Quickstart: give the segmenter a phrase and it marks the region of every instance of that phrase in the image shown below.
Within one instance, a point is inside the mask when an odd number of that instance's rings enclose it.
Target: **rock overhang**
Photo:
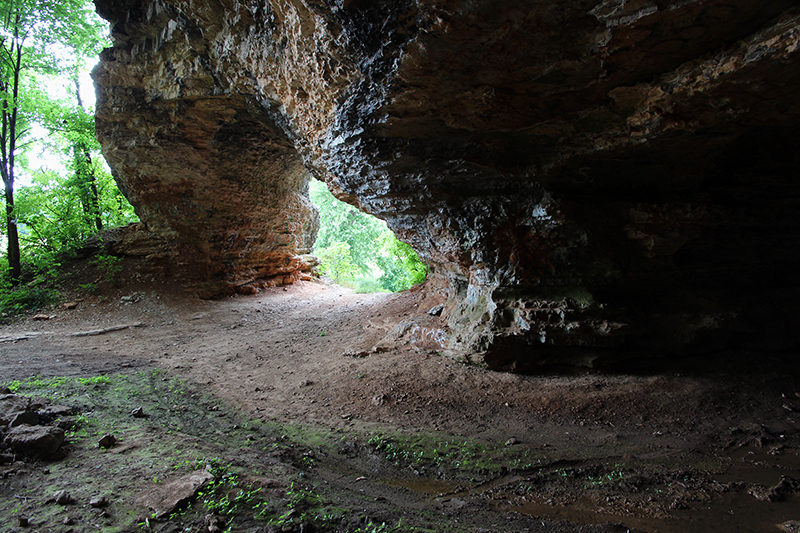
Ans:
[[[589,361],[623,353],[709,349],[771,341],[779,348],[795,344],[795,253],[798,161],[792,148],[799,141],[800,15],[794,2],[714,1],[566,1],[557,3],[478,1],[170,1],[98,2],[99,13],[111,20],[115,42],[94,74],[98,85],[98,134],[117,180],[149,229],[179,244],[183,260],[198,266],[210,293],[264,278],[291,279],[315,234],[315,215],[303,189],[312,175],[325,181],[338,197],[380,217],[433,268],[431,284],[448,301],[440,319],[440,349],[456,354],[480,354],[490,367],[525,371],[574,351]]]

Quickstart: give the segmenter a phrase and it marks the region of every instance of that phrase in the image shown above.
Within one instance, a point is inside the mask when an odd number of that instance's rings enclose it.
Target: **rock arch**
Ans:
[[[295,277],[315,232],[315,215],[304,192],[310,173],[325,181],[338,197],[384,219],[434,270],[430,285],[448,299],[441,318],[440,349],[454,353],[480,353],[489,367],[520,370],[574,355],[583,361],[660,350],[709,349],[771,340],[780,348],[796,343],[798,253],[792,243],[800,233],[796,216],[799,162],[792,147],[800,140],[800,15],[794,1],[694,0],[677,2],[396,0],[275,0],[251,2],[232,0],[96,0],[99,12],[112,23],[113,44],[94,73],[98,89],[98,135],[115,176],[149,229],[179,245],[181,260],[197,266],[208,294],[261,278]]]

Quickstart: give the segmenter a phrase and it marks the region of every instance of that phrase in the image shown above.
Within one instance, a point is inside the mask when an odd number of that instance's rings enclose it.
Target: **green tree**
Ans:
[[[321,262],[320,269],[324,274],[328,275],[338,283],[354,279],[358,272],[358,268],[353,262],[350,250],[350,245],[345,242],[338,241],[333,243],[328,247],[317,249],[316,253]]]
[[[320,212],[320,229],[315,246],[315,250],[328,248],[338,242],[347,243],[351,261],[359,274],[370,275],[375,265],[375,253],[377,249],[377,243],[381,242],[383,236],[388,230],[384,222],[372,216],[365,214],[354,207],[335,198],[323,183],[314,180],[310,187],[310,196],[312,201],[318,208]]]
[[[354,280],[359,273],[367,278],[362,285],[375,286],[392,291],[405,290],[424,281],[427,274],[427,267],[409,245],[398,240],[384,222],[336,199],[323,183],[314,181],[310,187],[310,198],[320,211],[321,226],[314,253],[321,259],[321,270],[340,282]],[[374,279],[377,270],[382,271],[376,283]]]
[[[99,186],[100,174],[105,166],[96,164],[100,158],[93,156],[100,152],[100,145],[95,136],[94,113],[84,107],[80,94],[79,76],[75,73],[72,80],[73,85],[72,102],[63,99],[41,98],[33,98],[38,104],[36,110],[36,120],[51,133],[46,147],[53,153],[61,153],[67,161],[67,166],[72,175],[66,184],[69,191],[77,196],[87,223],[93,225],[99,233],[104,226]]]
[[[68,127],[64,128],[65,136],[70,140],[72,156],[72,167],[75,185],[78,190],[85,215],[93,221],[98,232],[102,231],[103,227],[97,183],[97,175],[91,152],[92,148],[99,149],[99,144],[95,136],[95,125],[93,113],[88,113],[84,107],[81,99],[79,78],[75,75],[74,79],[76,100],[77,106],[63,122]]]
[[[0,84],[0,109],[2,116],[0,131],[1,156],[0,167],[5,190],[8,261],[12,283],[16,284],[21,276],[21,261],[18,224],[14,196],[19,152],[30,133],[29,126],[34,105],[28,90],[35,86],[35,74],[62,74],[75,71],[78,63],[75,59],[98,54],[103,42],[104,24],[94,13],[90,3],[84,0],[0,0],[0,70],[2,77]]]
[[[81,185],[75,182],[74,176],[61,177],[56,171],[37,171],[32,174],[31,184],[19,189],[15,208],[20,229],[22,257],[38,271],[46,270],[57,263],[60,257],[68,256],[84,244],[87,238],[96,233],[96,220],[92,217],[87,217],[83,203]],[[123,225],[138,220],[132,208],[117,187],[111,175],[93,159],[93,172],[96,181],[98,204],[102,225],[107,227]]]
[[[425,281],[428,270],[427,266],[420,259],[417,253],[406,243],[400,241],[391,234],[385,237],[379,254],[377,258],[377,262],[383,273],[378,280],[381,286],[387,290],[394,292],[406,290]]]

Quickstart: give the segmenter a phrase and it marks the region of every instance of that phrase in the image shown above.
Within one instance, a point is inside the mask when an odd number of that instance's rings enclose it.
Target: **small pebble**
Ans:
[[[100,496],[96,496],[89,501],[89,505],[92,507],[105,507],[108,503],[108,496],[104,495]]]
[[[53,495],[53,499],[57,505],[67,505],[71,500],[70,494],[64,490],[59,490]]]

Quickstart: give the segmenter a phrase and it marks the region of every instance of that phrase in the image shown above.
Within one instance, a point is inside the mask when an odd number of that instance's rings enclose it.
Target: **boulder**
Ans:
[[[138,498],[138,502],[149,510],[157,519],[168,515],[195,497],[202,487],[214,479],[213,475],[206,471],[199,471],[187,475],[175,478],[154,486]]]
[[[65,435],[63,429],[57,427],[47,426],[40,426],[20,425],[10,429],[6,435],[3,443],[19,454],[36,457],[47,458],[53,455],[63,443]]]

